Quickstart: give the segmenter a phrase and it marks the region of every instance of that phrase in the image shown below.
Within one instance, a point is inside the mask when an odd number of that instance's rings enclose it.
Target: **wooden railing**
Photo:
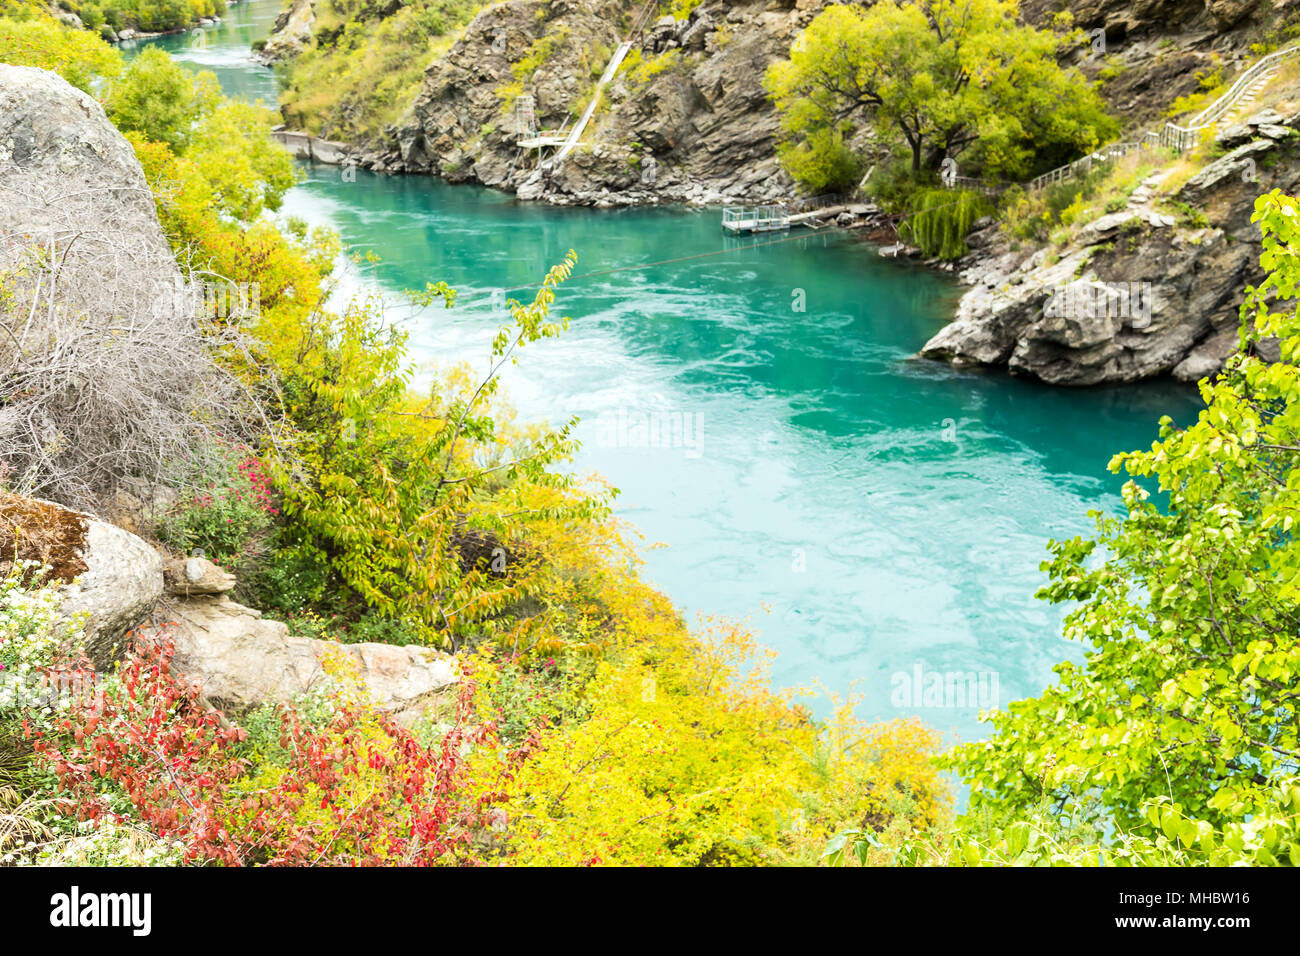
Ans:
[[[1257,81],[1283,62],[1300,55],[1300,43],[1264,57],[1244,72],[1214,104],[1192,118],[1186,127],[1168,121],[1157,131],[1148,131],[1135,142],[1112,143],[1087,155],[1020,184],[1031,191],[1039,191],[1049,186],[1087,173],[1098,166],[1114,162],[1136,151],[1163,148],[1184,152],[1198,142],[1204,130],[1213,128],[1246,94]],[[948,176],[942,182],[948,188],[972,189],[989,194],[997,194],[1015,184],[990,182],[970,177]]]

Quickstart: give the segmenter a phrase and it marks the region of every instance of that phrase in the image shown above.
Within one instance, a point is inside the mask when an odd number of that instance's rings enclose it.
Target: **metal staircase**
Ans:
[[[563,127],[557,131],[537,131],[533,110],[533,100],[531,96],[527,97],[527,121],[517,120],[518,146],[522,149],[558,146],[558,150],[550,161],[552,166],[562,161],[579,143],[598,107],[605,87],[612,81],[633,46],[640,38],[650,19],[658,9],[660,0],[647,0],[636,16],[627,35],[614,51],[598,81],[589,101],[574,126],[564,135]]]

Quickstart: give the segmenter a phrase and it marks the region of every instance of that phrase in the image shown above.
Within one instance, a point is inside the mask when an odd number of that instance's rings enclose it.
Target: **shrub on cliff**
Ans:
[[[1057,51],[1077,38],[1021,25],[1016,0],[909,0],[903,3],[878,3],[866,10],[850,5],[832,5],[817,16],[792,47],[789,60],[772,65],[765,82],[781,113],[787,140],[782,152],[792,173],[822,167],[859,124],[869,123],[884,142],[904,145],[914,174],[937,169],[945,158],[961,157],[974,170],[990,175],[1023,176],[1055,165],[1102,142],[1116,131],[1093,85],[1076,70],[1058,66]]]
[[[380,712],[341,655],[324,659],[329,680],[289,706],[268,706],[235,726],[207,708],[195,688],[172,673],[168,643],[145,634],[93,699],[74,699],[49,719],[33,726],[35,796],[47,807],[17,853],[62,860],[79,851],[98,863],[160,862],[231,865],[449,865],[500,862],[514,864],[732,865],[814,861],[829,831],[865,820],[888,841],[941,827],[949,797],[930,760],[938,735],[907,722],[865,727],[843,712],[827,726],[817,723],[789,695],[773,693],[753,665],[762,661],[744,629],[724,625],[699,642],[687,635],[662,598],[640,585],[630,588],[641,608],[622,607],[628,626],[618,651],[528,711],[509,688],[519,662],[483,654],[466,664],[458,694],[438,715],[439,723],[418,734],[402,729]],[[531,691],[562,680],[563,663],[538,660]],[[525,713],[532,716],[508,734],[504,725]],[[134,831],[142,847],[132,851],[123,838]]]
[[[180,500],[162,518],[158,531],[161,540],[183,554],[191,554],[197,549],[219,566],[235,574],[242,581],[258,573],[266,556],[270,534],[278,509],[262,464],[249,447],[217,444],[185,463],[190,473],[176,475],[185,489]]]
[[[48,569],[35,562],[14,561],[0,580],[0,865],[31,857],[40,848],[69,830],[59,826],[39,771],[31,766],[30,730],[51,728],[59,702],[48,694],[52,685],[49,676],[65,664],[78,660],[82,650],[81,620],[59,618],[59,579],[42,582]]]
[[[312,701],[279,711],[275,738],[250,748],[248,732],[204,707],[195,689],[171,674],[169,645],[145,637],[94,702],[77,702],[35,738],[38,761],[55,775],[65,812],[98,826],[143,825],[155,838],[178,848],[184,862],[234,865],[416,865],[471,861],[475,833],[486,828],[486,806],[465,778],[464,752],[492,738],[492,725],[466,726],[460,718],[432,744],[422,743],[378,710],[342,658],[325,662],[335,680]],[[466,715],[473,685],[465,683],[456,713]],[[106,790],[125,799],[106,800]]]

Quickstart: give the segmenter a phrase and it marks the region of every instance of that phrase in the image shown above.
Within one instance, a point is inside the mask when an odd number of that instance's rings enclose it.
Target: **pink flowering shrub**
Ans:
[[[279,512],[269,479],[262,463],[247,446],[238,445],[221,449],[212,468],[198,480],[164,519],[159,530],[160,538],[186,555],[200,548],[205,556],[220,566],[237,573],[256,564],[266,551],[266,542]]]

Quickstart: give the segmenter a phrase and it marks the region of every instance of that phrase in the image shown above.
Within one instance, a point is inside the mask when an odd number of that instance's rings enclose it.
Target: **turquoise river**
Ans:
[[[348,271],[347,288],[383,291],[399,303],[401,290],[444,279],[459,291],[456,309],[404,313],[416,359],[427,367],[466,360],[482,369],[507,296],[529,296],[549,266],[576,249],[579,267],[560,291],[558,308],[573,321],[566,335],[530,346],[505,377],[506,391],[523,418],[563,421],[580,415],[578,471],[599,473],[620,490],[616,511],[662,547],[647,551],[647,575],[688,613],[750,616],[763,642],[779,652],[772,676],[782,686],[811,684],[861,692],[863,717],[920,716],[939,729],[968,739],[978,733],[977,708],[1036,693],[1052,679],[1051,665],[1082,650],[1059,637],[1061,610],[1034,599],[1047,539],[1089,532],[1089,509],[1118,509],[1120,480],[1104,469],[1113,452],[1148,446],[1163,412],[1182,422],[1196,414],[1192,390],[1168,382],[1113,389],[1059,390],[997,374],[955,370],[914,357],[919,347],[947,320],[960,289],[943,274],[880,258],[872,246],[843,236],[806,233],[754,241],[723,238],[719,210],[556,208],[426,177],[344,176],[338,168],[303,165],[304,181],[287,196],[283,212],[337,228],[350,250],[375,252],[380,261]],[[279,0],[257,0],[234,7],[216,29],[152,39],[193,68],[214,70],[228,94],[275,101],[275,75],[248,59],[249,44],[268,31]],[[911,684],[934,673],[981,676],[985,699],[926,700]]]

